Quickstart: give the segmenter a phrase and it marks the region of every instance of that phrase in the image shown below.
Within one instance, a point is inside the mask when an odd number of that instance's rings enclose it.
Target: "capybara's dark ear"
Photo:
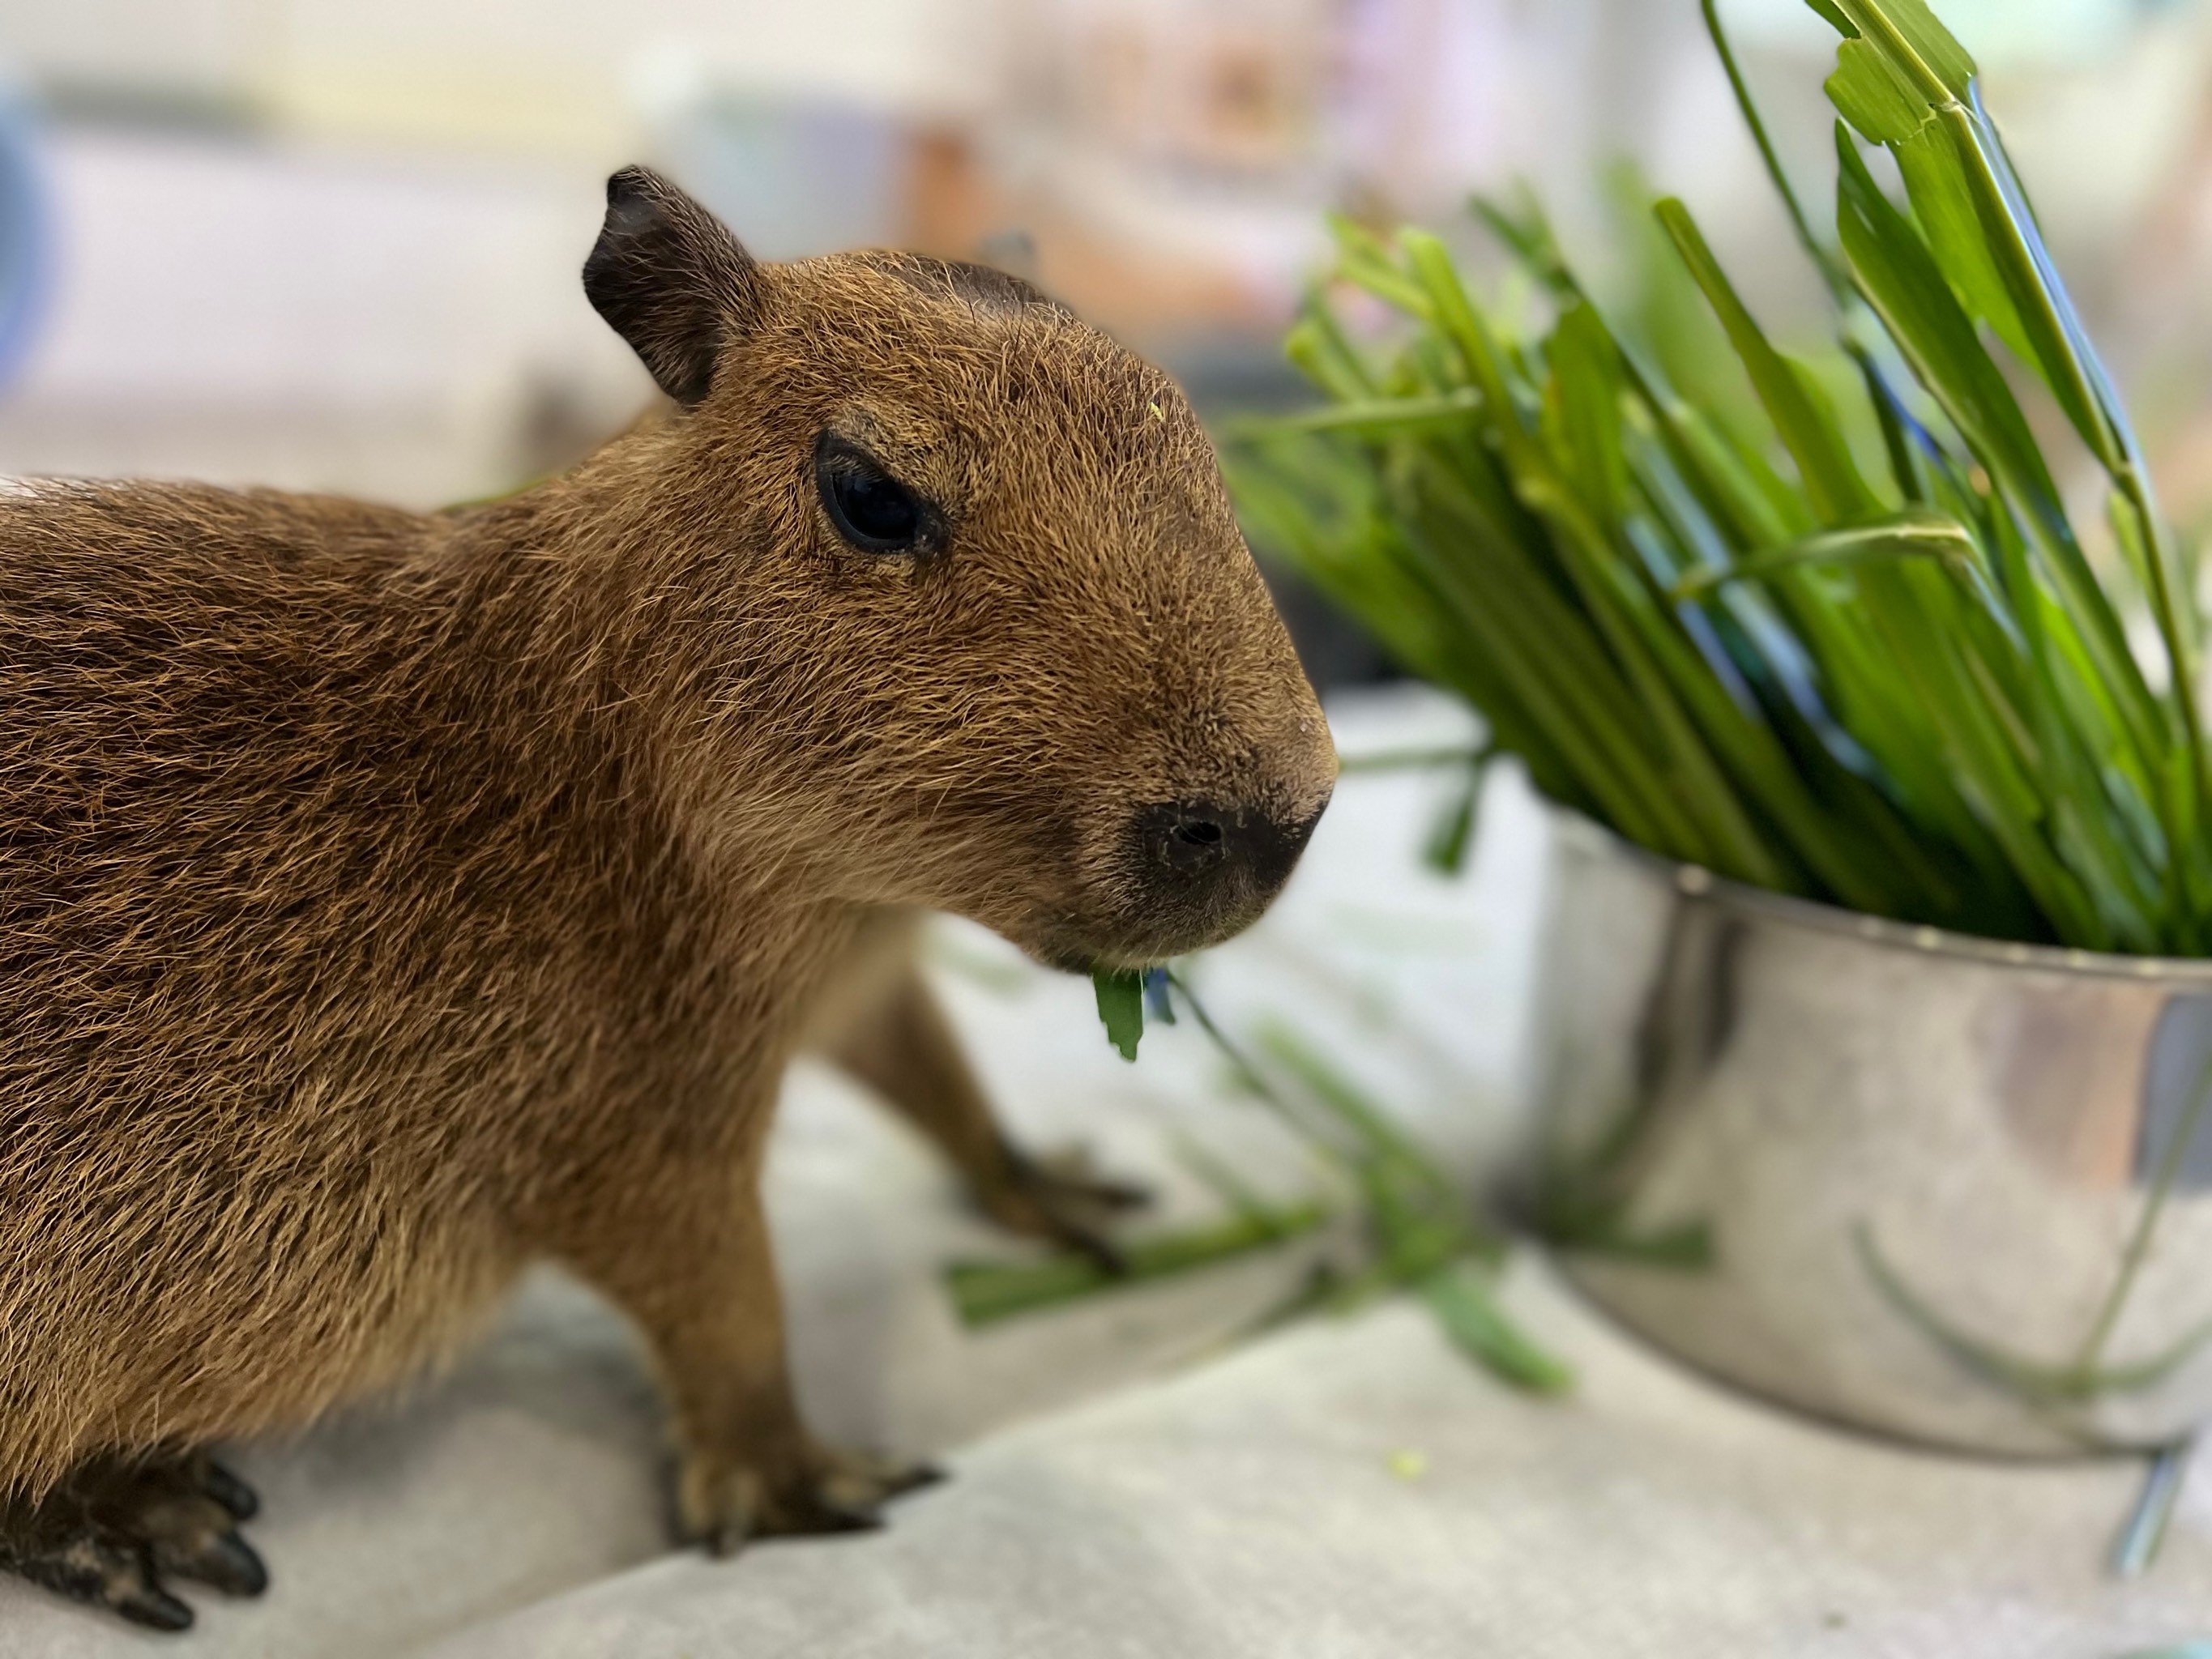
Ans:
[[[707,394],[722,344],[748,325],[758,300],[759,266],[719,220],[691,197],[650,169],[631,166],[609,179],[607,214],[600,234],[582,270],[585,292],[597,311],[633,348],[660,387],[680,404],[693,405]]]

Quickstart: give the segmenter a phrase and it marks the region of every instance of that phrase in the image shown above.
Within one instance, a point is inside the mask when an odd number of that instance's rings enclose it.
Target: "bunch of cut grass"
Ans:
[[[1658,203],[1656,220],[1755,393],[1756,422],[1725,421],[1683,395],[1592,301],[1535,210],[1477,209],[1550,303],[1545,325],[1523,331],[1470,293],[1437,238],[1408,228],[1389,241],[1340,222],[1337,277],[1399,313],[1404,325],[1384,356],[1357,346],[1323,291],[1292,331],[1288,350],[1331,404],[1249,430],[1231,452],[1231,479],[1252,529],[1360,621],[1408,670],[1466,696],[1542,791],[1650,849],[1759,886],[1986,935],[2126,952],[2212,953],[2207,756],[2197,694],[2201,629],[2186,559],[2158,511],[2137,439],[2065,291],[1960,46],[1918,0],[1807,0],[1843,37],[1832,78],[1839,172],[1833,241],[1817,235],[1777,161],[1707,0],[1705,21],[1799,237],[1832,295],[1850,403],[1765,335],[1680,201]],[[2015,383],[2052,403],[2100,479],[2110,556],[2100,565],[2073,520]],[[1871,148],[1893,157],[1901,197],[1876,181]],[[2134,649],[2128,620],[2156,641]]]

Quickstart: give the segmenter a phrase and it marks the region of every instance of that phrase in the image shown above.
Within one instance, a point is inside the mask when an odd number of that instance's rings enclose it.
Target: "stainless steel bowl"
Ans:
[[[1715,1376],[1807,1411],[1904,1437],[1996,1454],[2052,1454],[2160,1445],[2212,1417],[2212,963],[2119,957],[1969,939],[1755,891],[1645,854],[1582,820],[1564,823],[1537,1016],[1544,1119],[1535,1203],[1576,1281],[1632,1328]]]

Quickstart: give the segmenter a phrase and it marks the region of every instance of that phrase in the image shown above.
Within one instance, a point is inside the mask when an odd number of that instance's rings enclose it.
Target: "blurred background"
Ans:
[[[1626,155],[1653,185],[1687,196],[1763,313],[1786,336],[1815,301],[1704,40],[1695,0],[0,0],[0,473],[165,474],[351,492],[425,507],[496,492],[572,460],[624,424],[647,397],[645,376],[586,307],[576,281],[611,167],[641,159],[672,172],[769,257],[888,242],[1017,268],[1176,371],[1210,415],[1297,400],[1276,342],[1322,255],[1322,211],[1459,223],[1468,191],[1535,185],[1575,246],[1607,259]],[[1972,50],[2069,276],[2152,437],[2171,508],[2192,524],[2212,501],[2212,0],[1947,0],[1938,8]],[[1723,6],[1791,163],[1818,193],[1830,141],[1816,89],[1834,39],[1799,0],[1730,0]],[[1304,640],[1329,679],[1369,672],[1359,647],[1309,625]]]

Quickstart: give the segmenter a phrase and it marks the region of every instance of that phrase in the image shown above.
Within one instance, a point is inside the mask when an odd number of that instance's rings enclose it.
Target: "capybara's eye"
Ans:
[[[931,544],[939,519],[933,507],[854,443],[824,432],[816,446],[816,474],[818,493],[824,509],[839,534],[855,549],[873,553],[914,552]]]

